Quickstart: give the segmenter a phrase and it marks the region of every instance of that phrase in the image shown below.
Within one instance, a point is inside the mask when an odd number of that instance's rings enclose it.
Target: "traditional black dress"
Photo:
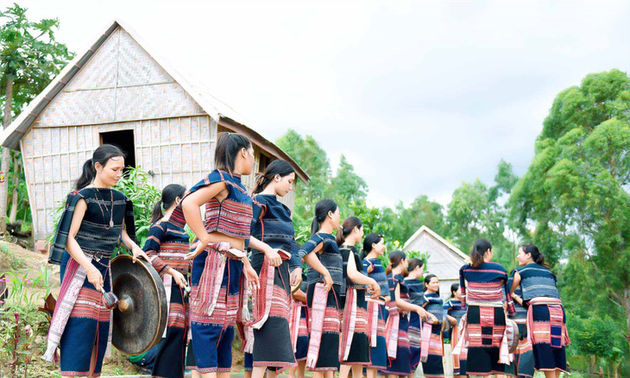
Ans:
[[[546,371],[559,369],[566,372],[566,359],[565,346],[571,344],[566,327],[566,316],[556,284],[556,276],[547,268],[533,262],[517,269],[521,278],[522,299],[528,304],[528,336],[533,348],[536,370]]]
[[[388,360],[385,331],[385,321],[387,320],[388,312],[385,304],[379,304],[374,302],[368,301],[368,329],[370,333],[370,361],[369,368],[386,369]],[[378,259],[366,259],[363,260],[363,268],[365,273],[370,277],[376,280],[381,289],[381,296],[387,296],[390,291],[387,277],[385,273],[385,269]],[[373,331],[376,326],[376,333],[374,337]]]
[[[310,331],[309,350],[307,358],[307,370],[314,371],[337,371],[339,367],[339,358],[338,354],[339,348],[340,319],[339,312],[339,293],[345,290],[345,281],[343,277],[343,260],[334,236],[326,233],[315,233],[302,247],[299,251],[299,256],[302,260],[308,253],[312,253],[317,245],[323,243],[322,251],[317,255],[321,262],[329,271],[333,281],[333,286],[329,291],[327,295],[323,293],[323,278],[318,272],[311,268],[307,268],[307,278],[308,284],[307,299],[309,311]]]
[[[115,249],[120,245],[123,228],[123,222],[129,236],[135,241],[135,229],[132,204],[123,193],[113,189],[95,188],[84,188],[69,195],[59,225],[49,259],[50,263],[60,263],[61,290],[49,332],[47,351],[43,357],[51,362],[58,344],[61,350],[60,375],[82,376],[99,376],[110,333],[111,311],[104,306],[102,300],[103,295],[87,279],[87,273],[70,255],[65,249],[76,205],[81,198],[86,201],[87,209],[75,238],[83,252],[102,275],[104,283],[103,287],[106,292],[111,290],[110,258]],[[93,348],[96,348],[97,357],[95,366],[91,369],[90,365]]]
[[[340,248],[344,264],[344,278],[346,281],[346,294],[342,300],[343,306],[342,329],[342,342],[340,352],[340,362],[343,364],[352,364],[367,365],[370,361],[370,348],[368,334],[368,320],[366,296],[366,285],[358,285],[349,279],[347,272],[347,264],[350,259],[354,259],[356,268],[360,273],[362,270],[362,263],[356,248],[352,246],[342,245]]]
[[[255,197],[254,212],[251,230],[252,235],[275,249],[279,249],[291,253],[291,259],[283,259],[283,263],[278,267],[270,267],[263,252],[253,249],[251,259],[252,266],[260,276],[260,296],[257,302],[255,311],[258,321],[253,331],[254,336],[253,353],[253,366],[284,368],[297,365],[293,351],[289,328],[289,318],[291,306],[291,296],[290,271],[301,266],[297,253],[297,247],[290,209],[277,200],[276,196],[259,194]]]
[[[162,278],[166,293],[169,312],[167,327],[164,336],[158,345],[155,362],[152,372],[152,376],[170,378],[183,378],[185,369],[184,361],[186,349],[189,318],[189,302],[182,289],[173,281],[172,276],[166,273],[170,267],[176,270],[187,278],[190,270],[190,262],[183,259],[189,251],[189,235],[183,228],[179,227],[168,221],[159,220],[150,227],[147,239],[143,248],[151,260],[153,266]]]

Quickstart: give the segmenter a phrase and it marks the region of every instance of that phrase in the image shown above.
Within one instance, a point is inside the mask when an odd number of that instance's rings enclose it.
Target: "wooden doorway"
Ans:
[[[135,167],[136,165],[135,153],[134,132],[133,130],[123,130],[119,131],[106,132],[100,133],[100,144],[111,144],[116,146],[120,148],[126,154],[125,163],[126,167]]]

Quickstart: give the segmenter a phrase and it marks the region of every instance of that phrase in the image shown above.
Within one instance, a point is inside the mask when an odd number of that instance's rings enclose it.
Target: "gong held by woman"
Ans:
[[[62,376],[99,376],[110,334],[111,307],[115,306],[117,299],[111,292],[111,279],[110,258],[120,241],[132,252],[134,263],[139,256],[149,261],[145,253],[136,243],[132,203],[124,194],[112,188],[123,175],[125,154],[116,146],[105,144],[95,150],[92,158],[85,162],[82,173],[76,184],[76,190],[69,194],[66,203],[49,257],[49,263],[60,264],[61,290],[49,331],[47,349],[43,357],[47,361],[53,361],[58,345],[61,351],[60,370]]]

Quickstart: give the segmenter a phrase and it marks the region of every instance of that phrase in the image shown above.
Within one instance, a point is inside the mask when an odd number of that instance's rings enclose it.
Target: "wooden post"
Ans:
[[[5,302],[6,297],[7,299],[8,297],[9,291],[8,286],[5,282],[5,275],[3,272],[0,276],[0,307],[1,309]]]
[[[17,151],[14,151],[13,156],[13,175],[12,179],[13,185],[11,208],[9,218],[9,223],[15,224],[17,219],[18,199],[19,201],[18,194],[19,176],[21,171],[20,162]]]

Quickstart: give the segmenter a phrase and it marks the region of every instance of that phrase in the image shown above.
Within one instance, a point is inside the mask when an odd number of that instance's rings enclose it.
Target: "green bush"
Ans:
[[[150,175],[145,171],[140,168],[128,167],[125,173],[118,183],[115,189],[119,190],[125,194],[132,202],[134,206],[134,214],[136,230],[136,234],[140,247],[142,247],[147,237],[148,231],[151,225],[151,218],[154,204],[161,199],[161,191],[152,185]]]
[[[50,280],[51,271],[43,266],[35,279],[29,279],[30,270],[13,271],[5,273],[5,281],[7,285],[8,295],[0,313],[0,376],[16,377],[20,375],[25,377],[29,376],[29,369],[36,363],[40,366],[39,356],[44,352],[46,336],[49,326],[49,320],[45,313],[38,311],[38,305],[50,292],[53,285]],[[57,370],[51,365],[45,370],[52,371]]]

